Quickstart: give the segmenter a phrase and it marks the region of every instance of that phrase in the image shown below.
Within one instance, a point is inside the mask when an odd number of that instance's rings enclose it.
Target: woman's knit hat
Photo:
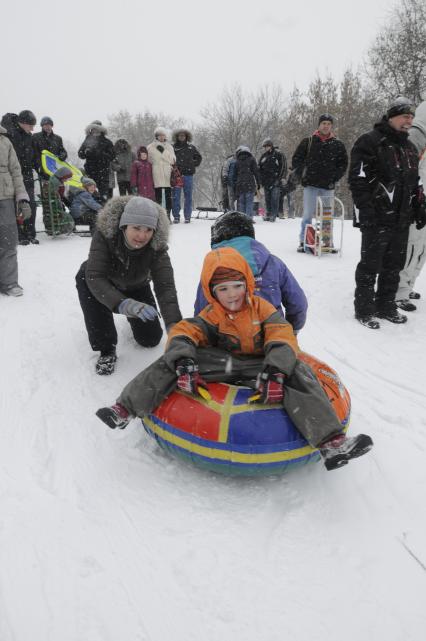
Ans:
[[[159,216],[159,206],[151,200],[143,197],[133,197],[126,204],[120,219],[119,228],[122,228],[128,225],[143,226],[154,230],[157,228]]]

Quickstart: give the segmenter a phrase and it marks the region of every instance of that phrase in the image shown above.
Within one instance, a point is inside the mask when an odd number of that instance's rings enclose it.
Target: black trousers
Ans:
[[[130,185],[130,181],[121,181],[123,182],[118,182],[119,194],[120,196],[131,195],[132,195],[131,187]]]
[[[113,351],[117,344],[117,333],[113,318],[113,313],[104,305],[97,300],[90,291],[87,285],[85,275],[86,261],[81,266],[76,276],[76,285],[90,344],[93,350],[105,353]],[[163,332],[158,318],[153,321],[144,322],[139,319],[127,318],[137,343],[144,347],[154,347],[160,342]],[[125,297],[134,299],[156,307],[156,303],[149,285],[145,285],[135,290],[122,292]]]
[[[172,208],[172,204],[171,187],[162,187],[158,188],[155,188],[155,198],[157,203],[161,205],[162,205],[162,193],[164,189],[165,197],[165,203],[166,207],[165,207],[168,214],[170,214]]]
[[[28,194],[30,200],[31,216],[30,218],[23,222],[23,224],[18,224],[18,233],[19,241],[24,240],[28,240],[36,238],[36,232],[35,225],[37,206],[35,201],[34,188],[34,183],[24,182],[25,188]]]
[[[377,311],[386,312],[396,311],[395,297],[399,283],[399,272],[404,268],[408,239],[408,229],[402,229],[375,228],[362,230],[361,259],[356,269],[355,278],[356,284],[354,305],[356,317],[373,316]]]

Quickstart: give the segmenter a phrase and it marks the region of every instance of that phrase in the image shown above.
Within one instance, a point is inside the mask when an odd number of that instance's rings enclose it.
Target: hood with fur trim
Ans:
[[[108,240],[113,241],[120,235],[119,222],[125,206],[134,196],[122,196],[110,199],[99,213],[97,219],[97,228],[102,235]],[[149,244],[155,251],[167,249],[169,236],[170,224],[166,211],[159,205],[157,205],[159,212],[159,218],[157,227]]]
[[[161,126],[158,126],[154,131],[154,138],[157,139],[157,136],[160,135],[164,135],[168,141],[169,137],[169,131],[165,128]]]
[[[105,135],[108,133],[106,127],[96,122],[92,122],[85,128],[85,132],[87,136],[88,135],[92,132],[98,132]]]
[[[191,143],[193,139],[193,137],[192,132],[185,128],[179,128],[175,130],[174,129],[172,136],[173,143],[179,142],[178,141],[178,135],[182,133],[185,134],[187,143]]]

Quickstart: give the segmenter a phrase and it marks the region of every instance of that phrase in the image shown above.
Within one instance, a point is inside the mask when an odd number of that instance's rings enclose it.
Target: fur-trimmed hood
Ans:
[[[182,133],[185,134],[187,143],[191,143],[193,139],[193,137],[192,132],[185,128],[179,128],[175,130],[174,129],[172,136],[173,143],[177,143],[178,141],[178,135]]]
[[[114,145],[114,149],[116,153],[126,152],[131,151],[131,146],[128,141],[122,138],[116,141]]]
[[[169,137],[169,131],[165,128],[161,126],[158,126],[154,131],[154,138],[157,139],[157,136],[160,135],[164,135],[168,141]]]
[[[0,124],[0,134],[7,134],[7,130],[3,127]]]
[[[102,124],[98,124],[98,122],[91,122],[85,129],[86,136],[93,132],[98,132],[102,134],[107,135],[107,129]]]
[[[97,228],[102,235],[107,239],[113,241],[120,235],[119,222],[125,206],[134,196],[122,196],[110,199],[99,213],[97,217]],[[158,251],[166,249],[169,237],[170,223],[166,211],[160,205],[156,205],[159,211],[159,218],[157,228],[154,232],[152,239],[149,244],[153,250]]]

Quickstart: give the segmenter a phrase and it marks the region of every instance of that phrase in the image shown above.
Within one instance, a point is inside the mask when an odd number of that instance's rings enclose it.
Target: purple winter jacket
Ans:
[[[155,195],[151,163],[147,160],[136,160],[132,162],[131,171],[131,180],[130,178],[131,187],[137,187],[138,195],[155,201]]]
[[[304,292],[291,272],[282,260],[270,253],[268,249],[260,242],[248,236],[241,236],[213,245],[212,249],[223,247],[231,247],[237,250],[249,264],[254,274],[256,286],[255,293],[270,302],[286,319],[293,327],[294,331],[299,331],[305,325],[308,304]],[[194,310],[196,316],[208,303],[204,296],[201,285],[199,283]]]

